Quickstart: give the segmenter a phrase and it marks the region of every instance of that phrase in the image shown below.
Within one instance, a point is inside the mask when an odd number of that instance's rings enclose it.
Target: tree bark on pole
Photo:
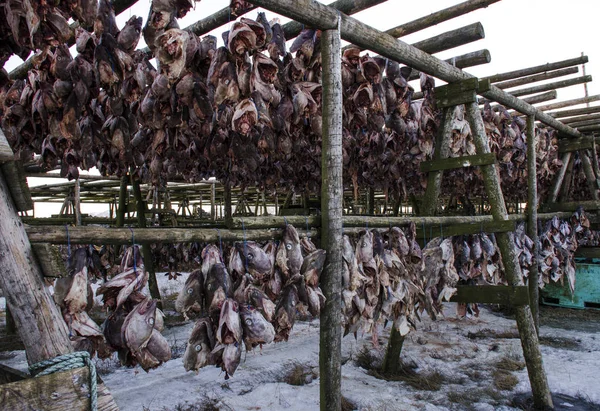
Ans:
[[[118,205],[118,209],[116,215],[116,222],[115,227],[123,227],[124,225],[126,208],[127,192],[128,183],[129,177],[126,175],[121,178]]]
[[[81,188],[79,179],[75,179],[74,192],[74,203],[73,201],[75,220],[75,225],[77,226],[81,226],[82,224],[81,207]]]
[[[541,409],[553,409],[553,403],[545,372],[538,338],[530,307],[526,306],[515,306],[516,319],[533,396],[534,406]],[[491,208],[491,212],[495,220],[508,220],[508,215],[501,187],[497,165],[482,166],[483,179]],[[523,284],[522,275],[514,242],[514,233],[497,233],[496,238],[504,262],[506,278],[509,285],[516,286]],[[477,152],[482,154],[491,152],[485,131],[482,117],[477,103],[466,104],[466,117],[472,129],[472,133]]]
[[[527,170],[528,180],[527,233],[534,243],[534,265],[530,270],[528,279],[529,283],[530,305],[536,331],[539,337],[539,272],[539,242],[537,225],[538,217],[537,208],[538,210],[537,177],[536,150],[535,119],[533,116],[527,116]]]
[[[69,353],[73,351],[67,327],[55,303],[44,287],[41,270],[33,254],[27,235],[19,218],[13,201],[9,193],[9,189],[3,175],[0,170],[0,228],[0,273],[0,286],[4,292],[7,302],[17,326],[17,330],[26,350],[27,360],[30,365],[45,360]]]
[[[321,286],[326,299],[325,305],[321,312],[320,323],[320,344],[319,357],[320,379],[320,409],[324,411],[341,410],[341,346],[342,330],[341,326],[342,252],[342,239],[343,235],[342,216],[343,187],[342,178],[342,93],[341,70],[341,41],[339,27],[323,31],[321,39],[323,69],[322,175],[322,236],[322,246],[327,252],[324,270],[321,279]]]
[[[154,268],[152,253],[149,242],[142,245],[142,253],[145,269],[149,272],[148,284],[151,297],[158,300],[157,305],[162,310],[162,302]],[[138,227],[142,228],[146,228],[146,215],[145,217],[146,206],[143,200],[139,182],[133,179],[133,173],[131,173],[132,179],[132,187],[134,196],[136,203],[136,210],[138,223]]]

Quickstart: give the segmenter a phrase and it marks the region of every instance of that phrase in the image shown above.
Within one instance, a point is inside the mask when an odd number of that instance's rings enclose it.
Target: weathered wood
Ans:
[[[594,142],[592,137],[587,136],[576,139],[570,140],[563,139],[558,141],[558,149],[559,153],[563,153],[576,151],[588,149],[592,148]]]
[[[531,67],[485,77],[483,78],[488,79],[493,83],[514,79],[535,74],[564,68],[586,63],[588,62],[588,56],[581,56],[575,58]]]
[[[252,3],[300,22],[324,30],[337,27],[339,17],[341,17],[341,34],[343,39],[359,46],[367,48],[397,62],[402,63],[448,82],[454,82],[464,80],[473,76],[435,57],[421,51],[389,35],[383,33],[351,17],[339,13],[335,10],[314,0],[308,0],[300,2],[293,0],[251,0]],[[537,120],[556,129],[566,135],[578,138],[581,134],[577,131],[563,124],[542,112],[538,112],[534,107],[491,85],[490,90],[481,94],[485,97],[526,114],[535,114]]]
[[[41,410],[48,411],[77,410],[86,411],[90,410],[89,368],[85,367],[34,378],[28,378],[23,380],[0,385],[0,409],[9,410]],[[97,386],[97,411],[118,411],[118,407],[104,384],[100,381]]]
[[[550,213],[559,211],[564,212],[572,212],[576,211],[579,206],[583,206],[585,210],[600,210],[600,201],[592,200],[587,200],[585,201],[570,201],[550,203],[546,204],[542,207],[545,212]]]
[[[539,337],[539,252],[540,248],[537,225],[538,219],[538,210],[537,169],[537,162],[536,151],[537,142],[535,130],[535,118],[532,116],[528,116],[527,121],[526,137],[527,147],[527,180],[528,188],[527,211],[527,234],[534,243],[534,248],[533,253],[534,259],[534,263],[529,272],[528,279],[530,307],[536,331]]]
[[[448,107],[443,109],[441,121],[441,125],[436,136],[436,149],[434,152],[434,160],[441,160],[447,158],[450,153],[450,138],[452,134],[452,124],[451,120],[454,112],[453,108]],[[439,195],[441,191],[441,183],[444,173],[440,170],[429,172],[426,192],[423,199],[421,211],[425,215],[432,216],[437,213]],[[400,344],[399,341],[395,343]]]
[[[13,151],[12,150],[2,130],[0,128],[0,164],[5,163],[3,162],[13,161],[15,160]]]
[[[489,233],[500,233],[513,232],[515,229],[515,222],[507,220],[505,221],[497,221],[483,222],[479,224],[468,223],[451,225],[446,226],[442,225],[437,226],[431,225],[425,228],[417,226],[417,238],[422,239],[424,238],[429,239],[441,236],[442,237],[446,237],[462,235],[476,234],[484,232]]]
[[[484,28],[481,23],[477,22],[457,29],[445,32],[433,37],[412,44],[412,46],[430,54],[434,54],[443,51],[464,45],[485,38]]]
[[[344,189],[342,179],[342,113],[341,38],[340,40],[339,24],[337,28],[323,31],[321,39],[323,66],[329,68],[323,71],[323,137],[321,161],[322,180],[321,185],[321,224],[322,228],[321,245],[327,252],[324,269],[321,278],[321,288],[326,299],[325,305],[321,310],[321,320],[319,344],[320,398],[320,410],[340,410],[342,406],[342,317],[341,313],[342,273],[343,260],[342,255],[342,218]]]
[[[41,268],[44,277],[62,277],[67,275],[66,267],[58,249],[56,246],[46,243],[37,243],[31,245],[34,254]]]
[[[72,347],[68,337],[69,333],[64,321],[54,302],[44,286],[41,271],[34,257],[29,241],[10,195],[4,174],[0,171],[0,230],[0,273],[0,287],[4,291],[7,302],[11,307],[13,316],[17,325],[17,331],[26,348],[27,358],[30,364],[72,352]]]
[[[577,66],[553,71],[544,72],[530,76],[523,77],[494,84],[497,87],[501,89],[505,89],[519,86],[564,76],[576,73],[578,73],[579,69]]]
[[[231,194],[231,185],[229,181],[226,181],[224,185],[224,217],[225,223],[228,227],[230,225],[233,217],[232,201]]]
[[[536,86],[529,87],[507,92],[516,97],[533,94],[556,89],[569,87],[570,86],[587,83],[592,81],[592,76],[586,75],[587,76],[582,76],[571,79],[563,80],[559,81]]]
[[[592,96],[567,100],[538,107],[539,110],[543,111],[554,110],[567,107],[581,104],[585,104],[600,100],[600,94]]]
[[[121,178],[119,193],[118,206],[115,225],[117,227],[123,227],[125,223],[125,217],[127,206],[128,193],[127,188],[128,190],[129,177],[126,175]]]
[[[488,49],[484,49],[454,57],[444,60],[448,63],[456,67],[461,69],[480,65],[485,64],[491,62],[491,55]],[[420,71],[412,69],[407,81],[418,80],[420,77]],[[421,92],[421,97],[417,97],[419,92],[414,94],[417,95],[416,99],[413,94],[413,100],[423,97]]]
[[[528,287],[524,286],[511,286],[489,285],[474,286],[464,285],[456,285],[457,293],[450,298],[450,302],[467,303],[498,304],[516,306],[521,306],[530,305],[529,292]]]
[[[11,80],[22,79],[26,77],[28,72],[33,68],[33,57],[30,58],[9,73],[9,77]],[[116,16],[135,4],[138,0],[114,0],[112,3]],[[75,44],[75,36],[71,36],[67,41],[67,44],[69,47]],[[74,31],[79,26],[78,22],[70,24],[70,28]]]
[[[573,170],[575,162],[575,157],[576,156],[572,155],[566,170],[565,175],[561,188],[559,197],[559,201],[567,201],[569,197],[569,194],[573,180]]]
[[[16,324],[13,317],[11,312],[10,305],[8,305],[7,303],[5,312],[6,324],[6,334],[9,335],[16,335]]]
[[[562,164],[561,168],[555,177],[554,183],[548,198],[548,203],[553,203],[557,201],[563,181],[567,172],[568,166],[572,156],[571,152],[566,152],[561,159]]]
[[[33,209],[33,202],[28,188],[27,183],[21,163],[16,161],[11,161],[0,165],[0,169],[3,173],[7,181],[10,181],[9,190],[17,210],[22,212]]]
[[[600,200],[596,183],[597,176],[595,174],[592,166],[591,161],[586,151],[584,149],[578,153],[582,162],[584,173],[586,177],[586,183],[591,194],[592,200],[596,201]]]
[[[447,8],[438,11],[431,14],[403,24],[386,31],[387,34],[397,38],[402,37],[449,20],[481,8],[485,8],[490,5],[501,0],[469,0]]]
[[[390,332],[390,336],[388,342],[388,344],[382,365],[382,369],[384,373],[391,375],[397,374],[400,368],[400,358],[405,337],[400,334],[396,327],[392,326]]]
[[[586,126],[591,126],[600,124],[600,119],[587,119],[589,120],[585,120],[569,123],[569,127],[570,126],[574,128],[579,129]]]
[[[599,123],[597,125],[581,126],[576,129],[582,132],[595,132],[600,131],[600,123]]]
[[[496,157],[494,153],[488,153],[488,154],[464,156],[448,158],[440,160],[436,160],[421,162],[420,169],[422,172],[426,172],[462,168],[475,166],[490,165],[496,163]]]
[[[436,96],[436,107],[441,108],[453,107],[457,105],[467,104],[477,102],[477,97],[475,91],[466,91],[461,93],[452,94],[444,96]],[[422,92],[417,96],[418,97],[422,97]]]
[[[552,399],[543,365],[541,352],[534,322],[529,306],[516,306],[515,314],[525,360],[527,367],[535,407],[553,409]],[[482,166],[483,179],[492,213],[495,221],[505,221],[508,217],[501,186],[497,165]],[[513,233],[502,233],[496,235],[497,243],[503,258],[506,278],[509,286],[518,286],[523,285],[523,279],[518,258],[516,252]],[[480,111],[476,102],[466,106],[466,117],[471,126],[474,143],[478,153],[489,153],[490,149]]]
[[[73,205],[75,217],[75,225],[79,226],[82,225],[81,207],[80,186],[78,178],[77,180],[76,178],[75,182],[73,194],[74,198]]]
[[[600,247],[578,247],[574,255],[579,258],[594,259],[600,259]]]
[[[342,155],[342,114],[341,41],[338,23],[336,28],[323,31],[321,41],[323,66],[329,68],[323,72],[322,166],[321,204],[322,214],[322,234],[321,239],[322,247],[327,253],[324,269],[321,278],[321,285],[326,301],[321,311],[319,355],[320,383],[320,409],[324,411],[331,410],[338,410],[342,409],[341,380],[341,342],[342,334],[341,301],[343,261],[342,252],[342,238],[343,234],[342,219],[343,206]]]
[[[160,292],[156,278],[152,252],[149,241],[142,244],[142,255],[145,269],[148,273],[148,285],[151,297],[158,300],[157,305],[159,309],[162,309],[162,302]],[[146,210],[146,205],[142,197],[139,181],[138,181],[133,178],[134,172],[130,173],[131,177],[132,190],[133,192],[136,205],[136,211],[139,228],[146,228],[146,218],[145,214]],[[134,238],[135,243],[138,242],[137,238]]]
[[[600,106],[592,106],[594,107],[589,107],[577,109],[565,110],[546,113],[555,118],[560,118],[569,117],[587,114],[600,113]]]
[[[576,123],[581,121],[594,120],[600,120],[600,114],[589,114],[587,115],[577,116],[561,119],[561,121],[565,124],[569,124]]]
[[[522,98],[522,100],[530,104],[534,104],[550,100],[557,99],[557,90],[552,90],[550,91],[538,94],[528,97]],[[509,113],[511,116],[515,115],[522,116],[523,114],[510,109]],[[492,109],[496,111],[500,108],[500,105],[492,105]]]
[[[18,381],[21,381],[25,379],[30,378],[30,375],[21,371],[7,366],[3,364],[0,364],[0,385]]]

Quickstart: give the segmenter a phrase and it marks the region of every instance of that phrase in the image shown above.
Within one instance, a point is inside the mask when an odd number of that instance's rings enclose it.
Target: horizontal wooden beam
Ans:
[[[561,119],[561,123],[562,122],[566,124],[576,123],[581,121],[594,120],[600,120],[600,113],[596,114],[591,114],[579,116],[572,117]]]
[[[478,224],[470,223],[465,223],[449,225],[445,226],[441,224],[437,226],[431,225],[427,227],[419,226],[417,224],[417,238],[429,240],[436,237],[447,237],[463,235],[469,235],[483,233],[491,233],[510,232],[515,230],[516,221],[505,220],[507,221],[498,221],[482,222]]]
[[[413,47],[417,48],[427,53],[432,54],[447,50],[477,41],[485,38],[485,34],[484,29],[481,23],[478,22],[446,32],[440,34],[413,44]]]
[[[489,76],[483,78],[489,80],[494,83],[540,73],[564,68],[587,63],[589,59],[587,56],[581,56],[575,58],[531,67]]]
[[[554,110],[581,104],[585,104],[597,101],[600,101],[600,94],[586,97],[567,100],[561,102],[553,103],[541,106],[537,106],[538,110],[545,111]]]
[[[529,104],[534,104],[550,100],[557,99],[557,90],[552,90],[550,91],[539,94],[534,95],[527,97],[521,99]],[[517,112],[511,109],[509,112],[510,115],[517,115],[521,116],[523,114]],[[500,108],[500,105],[495,105],[491,108],[496,111]]]
[[[460,69],[486,64],[491,62],[491,53],[486,49],[476,51],[444,60],[448,63]],[[408,81],[418,80],[420,77],[420,71],[412,69]],[[423,98],[423,92],[416,92],[413,95],[412,101]]]
[[[596,125],[600,124],[600,119],[593,118],[591,119],[583,120],[575,122],[569,123],[570,126],[577,129],[581,129],[582,126],[587,126]]]
[[[554,203],[546,204],[541,207],[543,211],[552,213],[553,212],[561,211],[562,212],[573,212],[577,210],[582,205],[585,211],[593,211],[600,210],[600,201],[588,200],[585,201],[558,202]]]
[[[600,259],[600,247],[580,247],[582,246],[578,247],[575,253],[575,257],[581,258],[594,259]]]
[[[587,83],[592,81],[592,76],[588,75],[571,79],[563,80],[542,85],[529,87],[508,92],[513,96],[517,97],[556,89],[569,87],[575,85]]]
[[[596,132],[600,131],[600,123],[595,125],[581,126],[576,129],[583,133],[592,132]]]
[[[549,115],[555,118],[560,118],[569,117],[587,114],[600,113],[600,106],[594,106],[592,107],[587,107],[578,109],[564,110],[551,112],[547,113]]]
[[[573,74],[578,73],[579,69],[576,65],[575,67],[570,67],[563,69],[536,74],[531,76],[524,77],[493,84],[497,87],[501,89],[505,89],[533,83],[546,80],[560,77]]]
[[[496,157],[494,153],[484,153],[486,154],[448,158],[440,160],[426,161],[420,163],[420,170],[423,172],[427,172],[452,169],[495,164],[496,160]]]
[[[462,285],[456,285],[457,292],[450,300],[451,302],[466,303],[498,304],[516,306],[529,305],[529,295],[527,286],[512,286],[490,285],[480,285],[476,286]]]
[[[571,152],[588,149],[592,148],[594,144],[593,138],[586,136],[576,139],[560,139],[558,145],[558,149],[559,153]],[[600,143],[598,140],[597,143]]]

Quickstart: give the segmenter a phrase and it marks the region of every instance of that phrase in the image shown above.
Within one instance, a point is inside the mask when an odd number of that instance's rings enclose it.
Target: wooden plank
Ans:
[[[503,304],[501,305],[522,306],[529,305],[529,295],[527,286],[511,286],[489,285],[472,286],[464,285],[456,285],[457,292],[450,300],[451,302],[464,303]]]
[[[543,206],[543,210],[546,212],[559,212],[557,211],[566,212],[572,212],[576,211],[579,206],[583,206],[584,210],[596,210],[600,209],[600,201],[589,200],[587,201],[578,201],[562,202],[550,203]]]
[[[464,224],[458,224],[446,226],[443,225],[439,226],[419,227],[417,224],[417,238],[430,240],[435,237],[448,237],[452,236],[476,234],[484,232],[487,233],[503,233],[515,231],[515,221],[504,220],[506,221],[494,221],[477,224],[468,223]]]
[[[38,410],[51,411],[76,410],[86,411],[90,410],[89,371],[88,367],[83,367],[35,378],[31,378],[6,384],[0,386],[0,409],[9,410]],[[118,406],[103,383],[99,382],[97,386],[98,395],[97,399],[98,411],[118,411]]]
[[[558,149],[559,153],[573,152],[581,150],[590,149],[593,147],[594,143],[592,137],[583,137],[576,139],[568,139],[570,140],[565,139],[559,140],[558,145]]]
[[[35,256],[40,265],[42,272],[45,277],[63,277],[67,275],[67,271],[57,246],[46,243],[39,243],[37,244],[32,244],[32,249]]]
[[[422,172],[426,172],[462,168],[476,166],[496,164],[496,157],[494,153],[485,153],[487,154],[456,157],[448,158],[444,159],[421,162],[420,169]]]
[[[596,259],[600,259],[600,247],[578,247],[574,255],[578,258]]]
[[[457,105],[472,103],[477,101],[476,91],[468,91],[466,92],[461,92],[456,94],[442,95],[435,95],[436,102],[436,106],[439,108],[453,107]]]
[[[0,385],[23,380],[30,378],[30,375],[26,373],[16,369],[7,366],[3,364],[0,364]]]
[[[445,97],[464,92],[472,91],[476,91],[478,86],[478,79],[474,77],[468,79],[451,83],[441,86],[435,88],[434,91],[436,97],[441,96]]]

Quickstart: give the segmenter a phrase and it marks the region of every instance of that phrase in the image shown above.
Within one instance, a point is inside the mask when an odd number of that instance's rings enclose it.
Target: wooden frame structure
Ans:
[[[283,27],[287,38],[293,38],[306,25],[323,30],[323,64],[331,69],[324,72],[323,141],[322,160],[323,180],[321,198],[322,217],[287,217],[290,223],[310,227],[310,235],[317,235],[320,226],[323,246],[328,252],[327,267],[323,275],[323,290],[327,298],[321,321],[321,409],[339,409],[341,402],[339,267],[341,263],[340,238],[344,231],[353,231],[352,227],[401,225],[416,221],[428,227],[446,223],[445,234],[469,232],[465,220],[485,224],[485,231],[501,233],[499,242],[507,256],[514,261],[509,233],[514,227],[514,221],[527,219],[530,237],[537,238],[535,221],[550,215],[537,214],[535,171],[535,120],[553,128],[569,139],[560,144],[565,164],[557,177],[550,206],[554,213],[572,208],[570,204],[556,203],[574,151],[581,155],[594,203],[598,209],[599,170],[595,147],[596,139],[582,134],[600,132],[599,107],[551,112],[546,111],[600,100],[600,95],[537,107],[530,105],[550,97],[556,97],[555,88],[591,81],[591,75],[508,92],[503,90],[576,73],[574,66],[587,62],[587,56],[492,76],[479,81],[460,69],[490,61],[487,50],[442,61],[429,54],[443,50],[442,44],[465,44],[483,36],[482,27],[474,25],[411,46],[395,39],[494,3],[500,0],[470,0],[382,33],[349,16],[386,0],[338,0],[328,7],[316,1],[274,0],[250,0],[253,4],[294,19]],[[463,93],[455,90],[448,94],[445,105],[466,104],[477,137],[486,136],[478,126],[478,94],[488,100],[500,103],[527,116],[529,190],[528,215],[507,215],[498,182],[493,182],[494,161],[483,139],[475,140],[480,155],[468,159],[446,160],[442,150],[434,161],[423,163],[422,170],[428,172],[431,185],[439,184],[440,171],[458,166],[482,166],[486,171],[484,178],[491,192],[492,216],[462,217],[434,217],[432,209],[424,208],[421,213],[430,217],[342,217],[344,192],[341,182],[341,82],[339,74],[340,38],[356,45],[460,87],[470,84]],[[79,227],[68,230],[72,244],[99,241],[107,243],[129,243],[131,238],[130,229],[122,228],[125,223],[137,222],[136,240],[146,245],[156,240],[178,242],[218,240],[213,227],[227,227],[218,234],[224,240],[239,240],[246,237],[258,240],[275,238],[278,234],[270,228],[283,226],[283,217],[235,217],[231,205],[247,203],[246,194],[216,182],[193,184],[174,183],[169,188],[169,202],[177,203],[210,201],[210,219],[174,219],[175,223],[205,225],[206,228],[179,228],[175,229],[145,228],[147,213],[159,213],[157,209],[148,210],[144,199],[149,189],[123,179],[82,176],[78,182],[50,185],[23,191],[22,186],[0,186],[0,192],[11,193],[16,206],[10,217],[16,219],[16,211],[27,211],[33,201],[26,196],[30,192],[36,202],[54,201],[74,189],[74,214],[59,222],[75,221]],[[529,315],[523,287],[519,285],[518,264],[516,269],[508,273],[512,288],[495,296],[492,291],[481,292],[481,299],[491,302],[509,302],[518,306],[518,319],[535,401],[538,406],[551,406],[552,402],[543,370],[535,330],[537,323],[535,310],[537,287],[530,287],[529,297],[534,316]],[[36,219],[24,218],[31,226],[18,230],[24,242],[35,244],[62,243],[67,242],[65,230]],[[81,201],[114,202],[115,218],[101,221],[117,226],[109,229],[81,226],[86,223],[100,222],[81,215],[79,205]],[[199,36],[228,23],[230,11],[226,8],[187,28]],[[24,170],[16,164],[4,136],[0,133],[0,159],[5,173],[8,166],[23,182]],[[22,78],[32,66],[30,60],[10,74],[11,78]],[[129,196],[134,198],[136,221],[125,218]],[[275,193],[273,205],[289,203],[289,194]],[[119,12],[136,2],[131,0],[114,1],[115,10]],[[474,299],[474,290],[465,288],[456,299]],[[60,347],[39,357],[45,359],[69,350]],[[258,211],[262,199],[266,211],[265,194],[257,192],[254,197]],[[17,323],[20,327],[31,322],[17,311]],[[368,209],[373,210],[374,193],[369,193]],[[33,306],[29,309],[53,312],[51,308]],[[542,92],[548,93],[523,99],[517,97]],[[34,271],[36,266],[32,256],[26,257]],[[303,210],[309,209],[309,200],[304,199]],[[10,292],[12,285],[4,282],[3,287]],[[49,332],[62,336],[64,329]],[[220,213],[225,223],[216,222]],[[21,273],[13,264],[9,269]],[[55,322],[63,323],[59,314]],[[465,93],[473,96],[465,101]],[[29,176],[41,176],[30,171]],[[247,231],[239,231],[243,224]],[[6,195],[5,204],[11,202]]]

